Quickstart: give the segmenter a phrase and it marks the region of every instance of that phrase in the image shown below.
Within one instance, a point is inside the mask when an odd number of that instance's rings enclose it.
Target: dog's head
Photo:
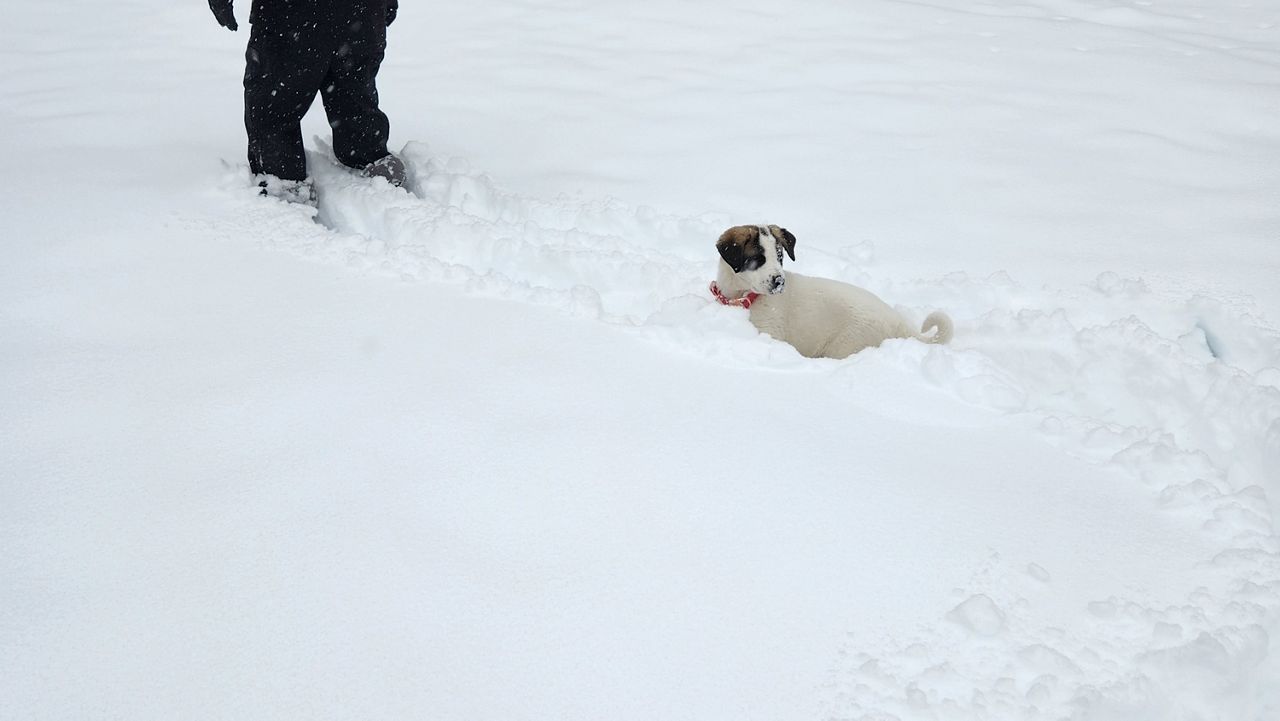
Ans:
[[[784,253],[794,261],[795,236],[785,229],[775,225],[761,226],[743,225],[727,229],[715,244],[722,260],[736,275],[742,285],[748,290],[763,294],[780,294],[785,286],[785,277],[782,267]]]

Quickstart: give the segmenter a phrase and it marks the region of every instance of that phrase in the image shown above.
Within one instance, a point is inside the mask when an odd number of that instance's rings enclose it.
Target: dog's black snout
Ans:
[[[781,275],[774,275],[769,280],[771,292],[778,292],[785,286],[785,277]]]

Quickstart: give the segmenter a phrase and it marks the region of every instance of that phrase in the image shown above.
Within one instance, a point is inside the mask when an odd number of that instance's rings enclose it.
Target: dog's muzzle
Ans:
[[[769,280],[769,286],[768,290],[769,294],[777,294],[783,291],[785,284],[785,277],[782,275],[774,275]]]

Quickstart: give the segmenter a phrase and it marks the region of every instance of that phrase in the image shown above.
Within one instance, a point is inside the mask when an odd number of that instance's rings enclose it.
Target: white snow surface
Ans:
[[[0,54],[0,121],[9,169],[0,175],[0,719],[912,720],[1273,721],[1280,718],[1280,282],[1280,2],[1053,0],[1005,3],[886,0],[404,3],[379,84],[411,177],[406,191],[357,177],[332,162],[319,103],[306,123],[319,210],[256,197],[244,164],[239,81],[246,35],[217,28],[203,2],[69,0],[7,7]],[[804,359],[707,296],[717,234],[737,223],[780,223],[798,236],[796,269],[866,286],[914,319],[942,307],[957,321],[950,347],[895,340],[842,361]]]

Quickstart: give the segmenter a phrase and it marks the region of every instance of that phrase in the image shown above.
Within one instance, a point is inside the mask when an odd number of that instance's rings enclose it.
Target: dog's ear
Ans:
[[[728,232],[717,242],[716,247],[724,262],[736,273],[741,272],[745,266],[746,260],[744,250],[740,242],[730,237]]]
[[[776,225],[770,225],[769,228],[772,234],[783,246],[787,254],[793,262],[795,259],[794,249],[796,242],[795,236],[789,231]]]

